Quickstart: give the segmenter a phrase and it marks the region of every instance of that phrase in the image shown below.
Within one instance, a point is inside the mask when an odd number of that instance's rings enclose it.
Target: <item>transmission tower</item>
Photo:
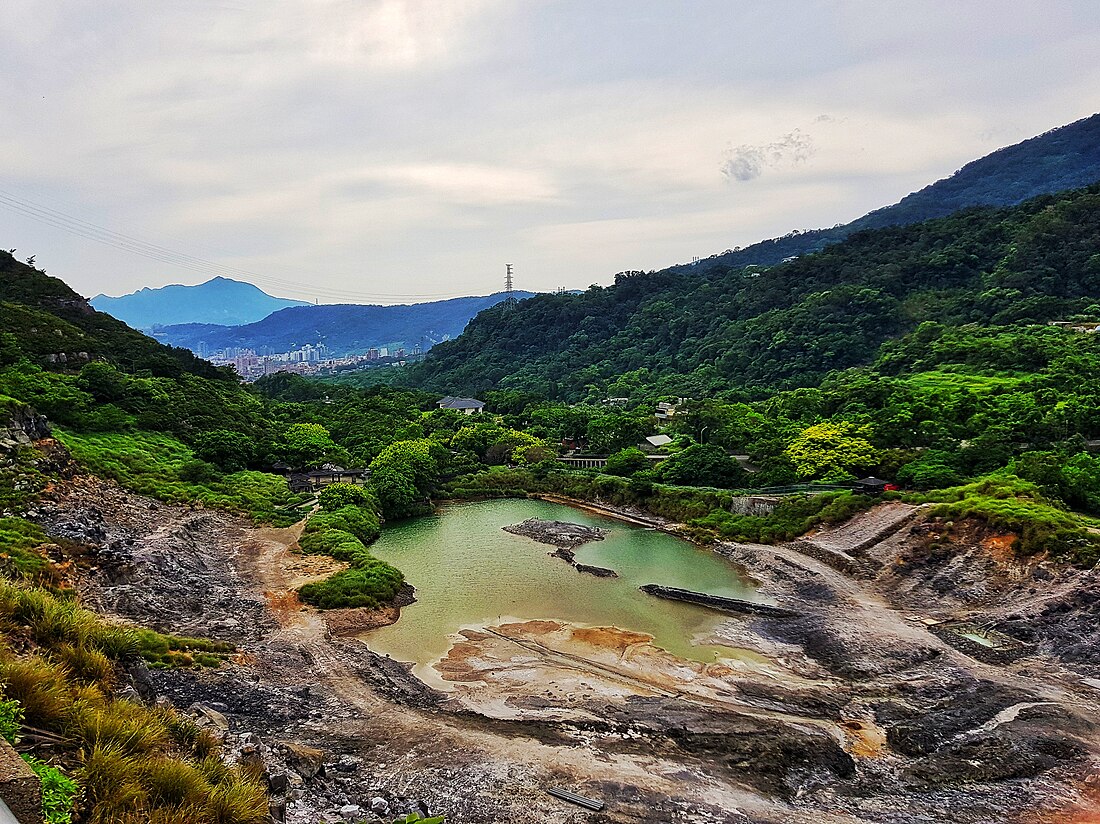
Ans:
[[[506,264],[505,292],[506,297],[503,303],[505,307],[509,309],[515,306],[517,302],[513,292],[513,264]]]

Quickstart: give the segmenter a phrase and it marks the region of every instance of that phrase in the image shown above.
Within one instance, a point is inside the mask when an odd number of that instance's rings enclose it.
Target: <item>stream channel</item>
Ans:
[[[370,631],[361,636],[372,650],[415,665],[414,672],[424,681],[443,686],[431,666],[448,652],[458,630],[536,619],[556,620],[581,626],[611,626],[652,635],[656,646],[683,658],[705,662],[747,658],[747,651],[702,643],[727,616],[704,607],[661,599],[638,591],[640,585],[652,583],[754,601],[753,585],[726,558],[666,533],[559,504],[535,500],[506,500],[446,505],[433,514],[386,527],[370,552],[401,569],[416,591],[416,602],[404,608],[397,623]],[[576,571],[566,561],[550,555],[555,547],[503,531],[502,527],[534,517],[595,526],[611,531],[602,541],[591,542],[576,549],[577,562],[616,570],[618,578],[602,578]]]

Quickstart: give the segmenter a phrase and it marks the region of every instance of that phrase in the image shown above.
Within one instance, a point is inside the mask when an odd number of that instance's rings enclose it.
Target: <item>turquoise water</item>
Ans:
[[[706,608],[656,598],[637,591],[641,584],[655,583],[735,598],[752,598],[752,587],[727,560],[716,554],[664,533],[557,504],[531,500],[503,500],[446,506],[435,514],[386,527],[381,538],[370,548],[373,554],[399,567],[416,590],[417,602],[403,609],[398,623],[371,631],[361,637],[374,650],[402,661],[424,665],[440,659],[450,647],[450,636],[462,627],[491,625],[510,620],[550,619],[591,626],[612,626],[653,635],[655,644],[675,654],[702,662],[737,654],[731,649],[693,644],[695,638],[707,635],[724,617]],[[603,541],[589,543],[576,550],[577,562],[615,569],[619,578],[601,578],[577,572],[563,560],[549,556],[554,547],[502,531],[502,527],[533,517],[597,526],[611,531]]]

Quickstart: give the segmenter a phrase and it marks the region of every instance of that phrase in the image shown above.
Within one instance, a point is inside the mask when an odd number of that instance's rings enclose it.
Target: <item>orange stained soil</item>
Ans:
[[[546,620],[532,620],[523,622],[502,624],[495,628],[502,634],[511,637],[522,635],[547,635],[563,629],[563,623]]]
[[[844,748],[850,755],[860,758],[873,758],[883,756],[886,743],[886,739],[884,731],[875,725],[856,719],[841,721],[839,726],[844,737]]]
[[[1020,563],[1013,549],[1013,544],[1018,538],[1012,534],[990,536],[982,540],[982,546],[994,560],[1001,564],[1007,565]]]
[[[612,627],[593,627],[589,628],[575,628],[572,632],[572,639],[589,645],[611,650],[624,651],[635,644],[653,641],[653,636]]]

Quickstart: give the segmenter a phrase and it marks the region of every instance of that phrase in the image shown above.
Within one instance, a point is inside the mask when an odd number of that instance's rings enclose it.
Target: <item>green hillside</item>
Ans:
[[[20,351],[36,364],[48,368],[61,369],[103,358],[124,370],[133,372],[146,371],[153,375],[175,377],[188,373],[214,379],[226,380],[224,374],[186,350],[163,346],[111,316],[95,311],[85,300],[62,281],[15,259],[11,253],[0,250],[0,329],[17,337]]]
[[[495,308],[479,314],[459,339],[438,345],[405,379],[417,385],[445,393],[483,393],[495,388],[528,391],[554,398],[596,401],[646,387],[657,394],[693,396],[814,385],[832,370],[870,363],[883,343],[927,321],[1017,326],[1078,317],[1100,318],[1100,186],[1037,199],[1007,209],[977,208],[911,226],[864,231],[818,253],[773,267],[715,268],[700,273],[675,270],[620,276],[612,287],[594,287],[578,295],[539,295],[512,309]]]

